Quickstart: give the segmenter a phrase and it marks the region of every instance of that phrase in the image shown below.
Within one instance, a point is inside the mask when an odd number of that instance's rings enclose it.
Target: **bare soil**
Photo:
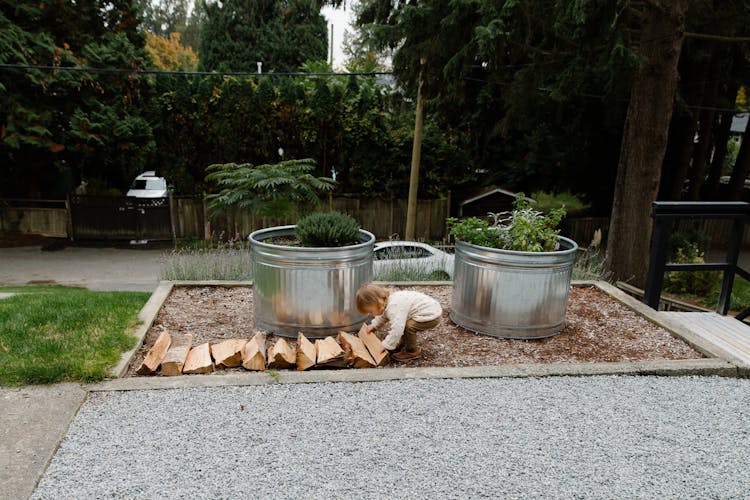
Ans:
[[[681,340],[676,338],[595,287],[571,287],[565,327],[558,335],[546,339],[530,340],[502,339],[474,333],[454,324],[448,316],[452,290],[451,286],[410,286],[401,288],[421,291],[436,298],[443,306],[443,321],[435,328],[422,333],[419,339],[422,355],[421,359],[403,363],[394,362],[393,366],[436,367],[443,366],[479,366],[509,364],[570,362],[613,362],[673,359],[694,359],[704,357]],[[251,287],[207,287],[175,287],[160,311],[129,368],[127,376],[135,376],[135,371],[162,330],[167,329],[173,334],[192,333],[194,346],[206,342],[214,343],[229,338],[250,338],[255,334],[252,314],[253,296]],[[274,335],[269,335],[268,342],[275,342]]]

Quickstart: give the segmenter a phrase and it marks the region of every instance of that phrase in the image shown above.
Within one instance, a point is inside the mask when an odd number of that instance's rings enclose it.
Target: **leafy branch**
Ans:
[[[248,163],[240,164],[235,163],[213,164],[207,167],[208,174],[206,180],[216,185],[221,191],[207,196],[209,207],[214,215],[232,207],[236,207],[255,215],[277,217],[282,217],[292,214],[300,204],[309,204],[316,205],[320,203],[319,192],[330,191],[335,187],[335,181],[327,177],[316,177],[311,173],[317,165],[313,159],[283,160],[275,164],[252,165]]]

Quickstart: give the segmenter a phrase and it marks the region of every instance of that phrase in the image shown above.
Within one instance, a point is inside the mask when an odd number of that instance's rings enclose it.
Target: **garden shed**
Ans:
[[[514,201],[518,193],[497,187],[492,187],[482,193],[460,202],[459,207],[459,217],[465,217],[474,216],[481,217],[486,216],[489,211],[495,213],[512,210]],[[530,199],[532,203],[536,203],[536,200]]]

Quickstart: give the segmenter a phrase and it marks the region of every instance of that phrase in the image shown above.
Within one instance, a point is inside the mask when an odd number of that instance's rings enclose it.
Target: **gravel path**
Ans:
[[[80,411],[32,498],[492,498],[749,498],[750,486],[750,380],[707,377],[611,377],[456,380],[423,380],[351,384],[347,383],[92,393]]]

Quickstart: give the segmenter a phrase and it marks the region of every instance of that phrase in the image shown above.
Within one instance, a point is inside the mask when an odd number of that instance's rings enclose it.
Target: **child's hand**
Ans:
[[[374,331],[374,327],[365,323],[363,323],[359,331],[359,333],[371,333]]]

